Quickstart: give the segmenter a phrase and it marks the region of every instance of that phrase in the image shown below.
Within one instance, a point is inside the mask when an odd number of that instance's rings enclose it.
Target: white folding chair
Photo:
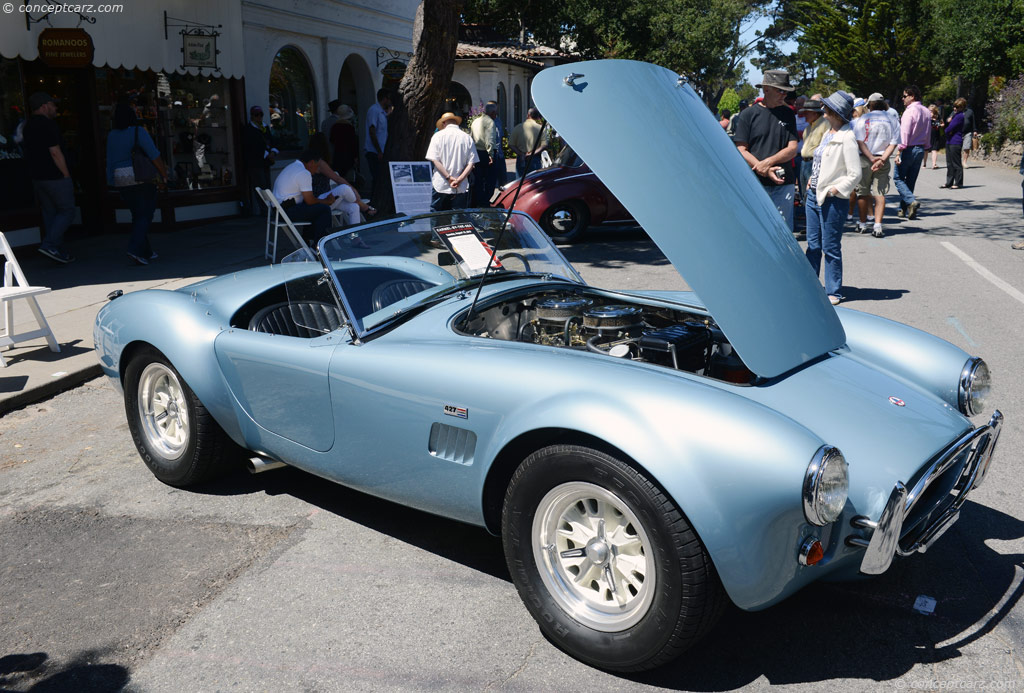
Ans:
[[[283,228],[291,235],[293,240],[299,248],[304,248],[312,254],[311,250],[296,227],[310,225],[310,222],[292,222],[271,191],[255,187],[256,191],[267,207],[267,223],[265,257],[274,262],[276,257],[279,230]]]
[[[50,287],[30,286],[4,234],[0,231],[0,251],[5,261],[3,286],[0,290],[0,300],[3,304],[4,322],[3,331],[0,335],[0,350],[5,349],[13,344],[45,336],[51,352],[60,352],[60,348],[50,327],[38,304],[36,296],[50,291]],[[25,299],[33,313],[39,326],[36,330],[14,334],[13,302],[18,299]],[[0,352],[0,368],[7,365]]]

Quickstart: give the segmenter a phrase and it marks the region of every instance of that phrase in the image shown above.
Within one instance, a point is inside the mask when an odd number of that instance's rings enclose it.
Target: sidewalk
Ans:
[[[14,345],[3,352],[7,367],[0,369],[0,415],[43,399],[102,374],[93,348],[92,329],[96,314],[107,301],[107,294],[118,289],[128,292],[152,288],[175,289],[201,279],[268,263],[264,258],[266,219],[261,216],[230,219],[212,224],[164,233],[151,233],[150,240],[159,258],[147,266],[136,266],[126,257],[127,234],[102,235],[67,242],[68,251],[78,259],[69,265],[58,265],[37,252],[34,246],[15,248],[15,254],[30,283],[51,288],[51,292],[37,298],[61,348],[59,353],[52,353],[42,338]],[[20,329],[34,329],[35,322],[25,300],[15,302],[15,324]]]

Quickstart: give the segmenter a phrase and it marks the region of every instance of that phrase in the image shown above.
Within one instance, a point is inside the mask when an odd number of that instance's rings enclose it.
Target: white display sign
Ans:
[[[432,166],[431,162],[389,162],[389,167],[396,213],[404,213],[411,216],[429,212],[433,187],[431,182]]]

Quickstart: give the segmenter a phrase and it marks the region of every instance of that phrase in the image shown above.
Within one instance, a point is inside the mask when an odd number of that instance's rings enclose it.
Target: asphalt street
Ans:
[[[924,170],[919,184],[921,219],[888,223],[886,239],[849,234],[844,237],[846,308],[874,313],[925,329],[987,359],[996,379],[995,402],[1007,419],[991,473],[965,506],[960,520],[929,552],[898,560],[886,574],[854,583],[817,583],[777,606],[754,614],[730,608],[709,638],[666,667],[634,677],[609,674],[578,663],[543,638],[511,585],[498,540],[479,529],[392,505],[288,468],[254,476],[240,473],[195,491],[179,491],[154,480],[132,446],[119,394],[100,379],[0,418],[0,691],[506,691],[789,690],[1024,690],[1024,476],[1022,472],[1024,381],[1020,366],[1024,318],[1024,253],[1009,247],[1024,235],[1016,171],[975,166],[965,171],[965,190],[938,190],[945,171]],[[640,229],[596,229],[586,242],[562,248],[590,284],[612,288],[684,288],[685,284]]]

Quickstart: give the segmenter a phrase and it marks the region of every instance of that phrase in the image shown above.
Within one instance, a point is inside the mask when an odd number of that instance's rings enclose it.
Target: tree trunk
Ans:
[[[413,54],[393,101],[394,109],[388,122],[388,138],[383,155],[383,161],[414,161],[423,160],[453,74],[458,32],[458,23],[464,0],[423,0],[416,12],[413,40]],[[395,212],[390,178],[385,167],[376,178],[372,197],[374,206],[386,213]]]

